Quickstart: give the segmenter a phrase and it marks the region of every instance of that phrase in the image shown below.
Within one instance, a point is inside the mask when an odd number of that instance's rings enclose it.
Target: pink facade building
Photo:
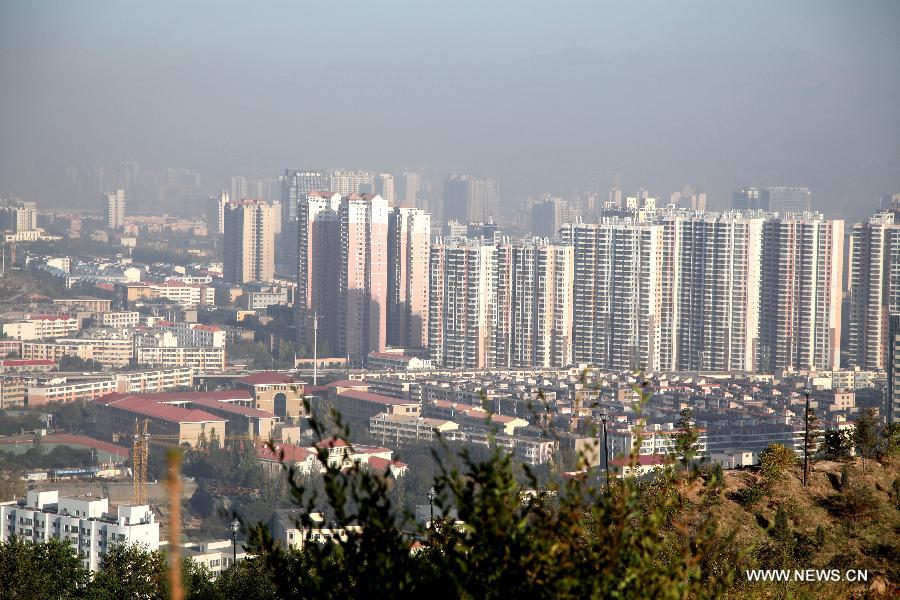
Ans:
[[[431,222],[429,214],[422,209],[399,207],[391,210],[389,221],[388,242],[388,344],[393,346],[421,348],[427,346],[429,301],[428,290],[428,272]]]
[[[380,352],[386,348],[388,333],[389,271],[392,259],[389,250],[389,226],[392,210],[381,196],[368,194],[343,195],[317,192],[308,194],[298,205],[298,278],[297,301],[299,342],[309,347],[313,344],[313,315],[318,316],[318,339],[320,355],[347,356],[354,361],[362,361],[371,352]],[[416,276],[424,279],[427,275],[416,271]]]

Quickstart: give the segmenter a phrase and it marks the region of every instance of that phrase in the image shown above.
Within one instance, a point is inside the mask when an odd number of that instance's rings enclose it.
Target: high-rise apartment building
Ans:
[[[336,309],[338,284],[336,275],[340,259],[341,235],[339,213],[341,194],[322,192],[311,192],[297,204],[297,232],[294,237],[298,240],[298,247],[294,255],[298,256],[297,273],[297,288],[295,294],[299,343],[311,349],[313,342],[312,330],[313,324],[312,319],[319,317],[317,342],[325,355],[337,351]]]
[[[722,214],[708,213],[704,215],[675,215],[663,218],[666,247],[664,260],[663,315],[661,366],[668,369],[687,370],[754,371],[759,343],[760,298],[763,218],[727,212]]]
[[[379,196],[368,194],[352,194],[341,199],[339,211],[340,229],[340,246],[337,302],[337,341],[340,351],[354,360],[364,361],[370,352],[384,350],[386,346],[388,289],[388,217],[389,209],[385,200]]]
[[[330,184],[329,191],[337,192],[344,196],[348,196],[354,194],[373,193],[375,190],[375,177],[373,173],[368,171],[350,171],[337,169],[329,171],[329,177]]]
[[[35,202],[26,202],[19,200],[0,200],[0,232],[9,231],[13,232],[30,231],[37,229],[37,214]]]
[[[536,238],[519,244],[501,243],[496,248],[496,278],[494,295],[496,299],[493,354],[496,366],[527,367],[558,367],[572,364],[573,289],[574,281],[574,252],[571,246],[553,245],[546,239]]]
[[[384,198],[370,194],[342,196],[338,194],[311,193],[298,204],[297,237],[298,272],[296,297],[299,342],[309,347],[312,343],[312,317],[318,317],[319,347],[331,355],[346,356],[355,361],[364,361],[370,352],[385,350],[387,339],[389,263],[388,236],[390,210]]]
[[[858,367],[864,370],[881,370],[887,368],[889,315],[900,312],[900,225],[894,212],[882,212],[865,222],[854,225],[850,238],[849,265],[849,282],[850,304],[847,363],[852,367]]]
[[[436,363],[451,368],[489,368],[495,365],[493,336],[496,295],[496,246],[477,243],[445,243],[439,238],[430,248],[429,291],[429,348],[432,360]]]
[[[274,251],[273,208],[270,204],[257,200],[231,200],[224,207],[223,275],[226,282],[241,284],[252,281],[270,281],[274,275]]]
[[[245,176],[233,176],[230,180],[230,197],[236,200],[242,200],[250,198],[249,191],[249,182]]]
[[[388,173],[380,173],[375,180],[375,193],[385,199],[389,206],[393,206],[396,204],[395,185],[395,181],[393,175]]]
[[[564,224],[575,222],[580,216],[580,211],[561,198],[548,198],[543,201],[533,205],[531,211],[531,231],[535,236],[555,238]]]
[[[323,170],[286,169],[282,178],[281,205],[281,234],[277,240],[278,249],[276,258],[279,265],[278,271],[289,276],[296,275],[297,259],[297,230],[298,206],[312,192],[326,192],[331,191],[331,180]]]
[[[418,204],[418,194],[422,188],[422,181],[421,177],[418,173],[410,172],[405,172],[400,175],[397,188],[397,204],[400,206],[426,208]]]
[[[732,194],[732,209],[737,210],[765,210],[761,203],[761,198],[760,189],[753,187],[737,189]]]
[[[224,218],[225,206],[230,200],[229,192],[224,190],[218,195],[209,197],[207,201],[207,207],[206,212],[208,232],[210,236],[220,235],[224,233]]]
[[[831,370],[840,368],[841,309],[842,295],[844,221],[824,219],[820,214],[807,213],[802,215],[771,216],[764,222],[760,312],[760,368],[766,371],[784,369],[810,369]]]
[[[900,315],[892,314],[889,319],[887,350],[888,348],[888,356],[886,368],[887,372],[887,382],[884,414],[888,423],[900,423]]]
[[[428,213],[420,209],[408,207],[394,207],[389,213],[388,242],[388,345],[404,347],[426,347],[428,340],[428,278],[431,220]]]
[[[811,211],[811,193],[808,188],[798,187],[770,187],[765,189],[761,195],[761,203],[763,208],[768,211],[781,214],[788,213],[801,213]]]
[[[444,182],[444,203],[443,216],[445,220],[454,220],[466,223],[473,222],[495,222],[499,216],[499,201],[500,193],[498,180],[494,178],[477,178],[465,174],[448,176]]]
[[[613,219],[599,224],[575,224],[566,235],[574,247],[574,272],[573,361],[594,363],[603,368],[622,370],[631,369],[656,370],[661,366],[663,300],[664,227],[658,224],[634,223],[628,219]]]
[[[105,211],[104,213],[107,229],[114,230],[124,226],[125,208],[125,191],[119,188],[116,192],[104,194],[104,207]]]

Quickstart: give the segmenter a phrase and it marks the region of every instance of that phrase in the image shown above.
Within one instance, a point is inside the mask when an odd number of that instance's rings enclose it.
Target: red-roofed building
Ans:
[[[272,413],[287,420],[291,420],[305,416],[305,410],[303,402],[304,394],[304,386],[302,382],[294,380],[289,374],[276,372],[261,372],[248,375],[235,381],[235,385],[248,391],[254,399],[255,407]]]
[[[345,419],[361,421],[368,425],[370,419],[379,413],[400,414],[418,417],[421,411],[421,406],[419,402],[382,395],[358,389],[347,389],[333,396],[334,407]]]
[[[167,396],[167,394],[129,395],[112,393],[97,399],[97,431],[114,439],[121,436],[128,436],[133,434],[136,422],[148,421],[148,430],[151,436],[151,440],[165,444],[196,444],[201,436],[208,438],[213,435],[221,437],[225,435],[225,419],[205,411],[186,408],[146,398],[153,396]]]
[[[0,362],[0,373],[13,372],[44,372],[51,371],[56,364],[53,360],[37,359],[5,359]]]

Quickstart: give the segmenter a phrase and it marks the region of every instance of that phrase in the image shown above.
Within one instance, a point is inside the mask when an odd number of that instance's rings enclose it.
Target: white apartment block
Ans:
[[[131,336],[111,335],[103,338],[65,338],[59,339],[55,342],[22,342],[22,356],[29,359],[58,361],[64,356],[76,356],[85,360],[92,360],[104,366],[122,367],[128,364],[134,353]]]
[[[338,193],[344,196],[348,196],[352,194],[371,193],[375,193],[375,178],[373,172],[363,171],[332,170],[329,174],[330,186],[329,191]],[[316,190],[319,191],[327,191],[325,190]]]
[[[76,333],[79,329],[79,323],[77,319],[68,315],[26,315],[22,321],[3,324],[3,333],[8,337],[18,340],[35,340],[62,337]]]
[[[69,380],[65,378],[55,378],[47,381],[39,385],[29,386],[27,390],[28,406],[37,406],[49,403],[69,403],[79,401],[87,402],[101,397],[111,392],[117,391],[117,383],[115,379],[108,378],[84,380]]]
[[[115,192],[108,193],[104,195],[104,215],[107,228],[113,230],[118,229],[125,225],[125,191],[120,189]]]
[[[552,245],[545,239],[537,238],[528,242],[514,245],[503,243],[497,247],[496,315],[494,324],[495,364],[499,366],[526,367],[556,367],[572,364],[573,287],[574,281],[574,252],[571,246]]]
[[[153,330],[165,333],[173,333],[172,337],[167,335],[159,345],[200,347],[224,348],[226,343],[226,331],[216,326],[183,322],[159,321],[153,325]],[[174,339],[174,343],[170,342]]]
[[[28,491],[24,501],[13,501],[0,504],[0,540],[5,542],[14,536],[37,543],[55,539],[67,541],[80,556],[84,567],[95,572],[99,569],[103,556],[115,545],[138,545],[151,552],[159,548],[159,523],[155,522],[154,515],[148,505],[119,505],[115,514],[109,513],[108,499],[87,497],[77,498],[60,497],[58,491]]]
[[[865,222],[854,225],[850,237],[849,270],[850,311],[847,361],[849,366],[881,371],[887,368],[889,314],[900,312],[900,224],[896,223],[894,212],[883,212]]]
[[[250,556],[240,545],[235,552],[231,539],[197,542],[185,542],[181,548],[182,555],[188,558],[196,564],[206,568],[213,579],[217,578],[222,572],[232,566],[234,560],[240,561]]]
[[[784,369],[802,370],[811,369],[834,370],[840,367],[841,307],[842,298],[844,221],[829,220],[816,213],[768,218],[764,225],[763,260],[761,287],[760,352],[760,368],[766,371]]]
[[[614,219],[598,224],[575,224],[565,236],[573,242],[575,256],[573,361],[593,363],[603,368],[619,370],[655,370],[660,368],[662,356],[662,327],[665,308],[663,304],[664,226],[633,222],[629,219]]]
[[[432,246],[430,256],[429,347],[433,363],[451,368],[492,368],[495,363],[493,335],[496,301],[496,246],[473,243],[449,243],[437,242]]]
[[[116,374],[117,391],[121,393],[146,393],[161,392],[182,387],[188,388],[193,386],[193,369],[185,367],[165,369],[140,371],[135,371]]]
[[[37,230],[37,212],[35,202],[26,202],[15,200],[4,200],[0,202],[0,232],[8,231],[14,233]]]
[[[144,347],[135,347],[135,359],[139,364],[143,364],[164,367],[188,367],[198,372],[223,371],[225,367],[225,348],[199,347]]]
[[[117,312],[111,312],[95,313],[93,316],[94,320],[98,325],[120,329],[137,327],[140,322],[141,316],[139,312],[135,311],[121,311]]]
[[[447,420],[427,418],[419,416],[399,414],[391,414],[383,412],[369,418],[369,432],[372,437],[384,445],[388,443],[398,445],[409,443],[430,443],[439,435],[446,435],[459,429],[458,423]]]
[[[663,293],[664,300],[662,368],[679,370],[755,371],[759,340],[763,218],[743,216],[738,212],[685,216],[676,215],[664,220],[666,246]]]
[[[640,432],[640,445],[638,449],[638,456],[654,455],[667,456],[675,452],[676,439],[679,431],[671,422],[663,425],[655,424]],[[632,451],[639,435],[630,427],[623,428],[611,428],[608,432],[608,441],[611,457],[628,456]],[[697,456],[703,456],[707,454],[707,438],[705,430],[698,429]]]

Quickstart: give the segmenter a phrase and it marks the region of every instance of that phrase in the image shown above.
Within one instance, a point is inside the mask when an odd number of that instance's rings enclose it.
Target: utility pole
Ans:
[[[803,479],[803,486],[807,488],[809,473],[809,456],[810,434],[809,430],[810,422],[810,390],[808,385],[804,388],[805,398],[805,408],[804,421],[805,425],[804,430],[804,456]]]
[[[315,311],[313,317],[313,352],[314,356],[313,375],[313,385],[317,387],[317,342],[318,320],[317,311]]]

